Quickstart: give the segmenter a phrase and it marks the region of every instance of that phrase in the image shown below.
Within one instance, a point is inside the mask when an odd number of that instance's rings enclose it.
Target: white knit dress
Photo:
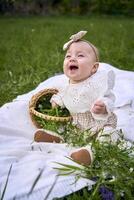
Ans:
[[[52,96],[51,101],[52,102],[53,101],[57,104],[62,107],[66,107],[70,112],[73,118],[73,123],[77,125],[80,129],[85,130],[91,129],[92,130],[98,130],[107,126],[109,127],[116,128],[117,118],[116,120],[116,116],[113,112],[112,113],[115,99],[115,97],[112,91],[114,84],[115,77],[114,72],[110,70],[111,71],[99,71],[87,79],[83,81],[76,84],[67,83],[69,84],[65,86],[65,88],[61,87],[61,88],[58,93]],[[95,114],[90,111],[97,100],[99,100],[103,101],[106,106],[107,112],[107,114]]]

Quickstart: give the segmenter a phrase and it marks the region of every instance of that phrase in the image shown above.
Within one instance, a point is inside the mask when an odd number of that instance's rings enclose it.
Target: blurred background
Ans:
[[[133,15],[134,9],[134,1],[132,0],[0,0],[0,12],[3,14],[20,14],[27,15],[31,14],[38,15],[45,15],[66,14],[70,13],[74,14],[78,14],[78,15],[95,13],[102,14],[118,14]]]

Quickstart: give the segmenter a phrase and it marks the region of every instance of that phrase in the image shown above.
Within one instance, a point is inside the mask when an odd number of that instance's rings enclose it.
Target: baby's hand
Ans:
[[[52,108],[54,108],[58,107],[58,103],[57,105],[54,101],[51,102]]]
[[[91,111],[95,114],[107,114],[106,105],[100,100],[98,100],[98,102],[97,100],[93,106]]]

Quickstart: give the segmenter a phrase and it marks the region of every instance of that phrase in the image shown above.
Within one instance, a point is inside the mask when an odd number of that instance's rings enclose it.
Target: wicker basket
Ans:
[[[45,89],[43,90],[32,96],[32,97],[29,103],[29,110],[31,118],[35,126],[39,128],[40,126],[35,119],[34,115],[35,116],[36,116],[43,119],[48,121],[49,119],[49,121],[62,122],[66,122],[71,121],[72,117],[71,116],[63,117],[52,116],[45,114],[39,112],[35,110],[38,100],[43,96],[50,94],[52,94],[52,95],[57,93],[59,91],[55,89]]]

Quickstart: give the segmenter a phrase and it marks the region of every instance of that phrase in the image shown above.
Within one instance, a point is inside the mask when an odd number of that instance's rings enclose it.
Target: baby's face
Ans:
[[[69,77],[71,83],[76,83],[82,81],[86,79],[96,72],[96,71],[98,67],[98,64],[94,64],[96,63],[96,60],[94,52],[92,48],[89,44],[83,41],[78,41],[80,42],[76,42],[72,43],[66,53],[63,65],[63,69],[65,74]],[[97,65],[97,68],[96,67]]]

